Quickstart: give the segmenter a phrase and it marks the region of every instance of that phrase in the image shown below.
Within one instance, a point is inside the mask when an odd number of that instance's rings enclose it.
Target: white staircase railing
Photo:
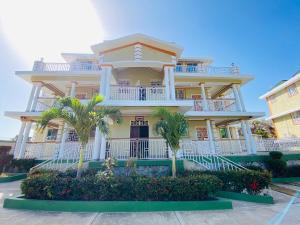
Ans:
[[[225,157],[218,154],[214,154],[210,153],[207,144],[202,145],[203,148],[199,148],[200,146],[191,142],[186,142],[182,144],[182,158],[187,160],[192,161],[201,167],[206,170],[222,171],[235,170],[247,170],[247,169],[239,164],[232,161]]]
[[[75,169],[79,161],[80,149],[80,143],[78,142],[69,142],[64,144],[64,151],[61,157],[59,157],[59,147],[58,149],[54,154],[52,159],[48,160],[45,161],[37,165],[30,170],[31,172],[37,170],[52,170],[65,171],[69,169]],[[94,144],[93,142],[89,142],[86,146],[84,154],[84,161],[89,161],[92,157],[92,153]]]

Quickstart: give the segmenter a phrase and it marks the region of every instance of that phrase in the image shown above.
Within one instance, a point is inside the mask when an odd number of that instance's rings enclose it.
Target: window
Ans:
[[[292,112],[291,116],[294,123],[299,124],[300,124],[300,111],[298,111],[293,113]]]
[[[297,94],[298,93],[296,87],[296,86],[297,85],[294,84],[290,85],[288,88],[287,86],[287,91],[289,96],[293,96]]]
[[[270,103],[275,103],[276,101],[276,96],[275,95],[271,95],[270,97],[269,95],[269,99]]]
[[[71,142],[76,141],[80,140],[79,139],[77,134],[75,130],[70,130],[68,134],[68,136],[67,141]]]
[[[183,89],[177,89],[175,90],[176,94],[176,99],[182,100],[185,99],[185,90]]]
[[[196,135],[198,140],[207,140],[208,138],[207,128],[196,128]]]
[[[220,128],[219,131],[221,139],[222,138],[229,138],[229,136],[226,128]]]
[[[129,80],[118,80],[118,85],[121,86],[125,86],[125,87],[129,86],[130,82],[129,84]]]
[[[56,140],[58,131],[58,129],[48,129],[47,134],[46,140],[49,141],[51,141]]]
[[[162,82],[159,80],[154,80],[150,82],[150,86],[153,87],[157,87],[162,86]]]
[[[199,94],[192,94],[191,96],[193,100],[200,100],[201,99],[201,95]]]

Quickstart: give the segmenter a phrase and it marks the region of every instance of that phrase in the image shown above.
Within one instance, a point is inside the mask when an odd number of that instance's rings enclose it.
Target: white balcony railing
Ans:
[[[156,101],[165,100],[165,88],[163,87],[137,87],[117,86],[111,86],[110,89],[110,99],[113,100],[118,100],[147,101]]]
[[[238,111],[238,110],[235,99],[207,99],[208,109],[208,111],[217,111],[230,112],[234,112]],[[205,105],[204,100],[195,100],[194,103],[194,110],[197,111],[205,111]]]
[[[216,152],[220,155],[234,155],[247,154],[247,150],[246,146],[245,141],[244,139],[220,139],[215,141],[216,148]]]
[[[175,69],[175,72],[184,73],[197,73],[205,75],[238,75],[240,74],[239,67],[234,66],[228,67],[221,67],[203,66],[191,66],[177,65]]]
[[[44,160],[57,159],[59,155],[59,150],[61,143],[53,142],[28,142],[27,144],[26,142],[25,153],[24,158],[35,158],[40,160]],[[62,159],[79,159],[80,146],[80,142],[66,142],[64,145],[64,151],[62,155]],[[88,160],[92,159],[92,154],[94,145],[94,141],[90,141],[86,146],[86,147],[84,155],[84,160]]]
[[[168,158],[168,151],[166,143],[163,139],[148,138],[150,139],[126,139],[121,138],[119,139],[111,139],[107,140],[106,145],[106,158],[111,157],[115,158],[119,160],[126,160],[130,158],[145,159],[163,159]]]
[[[92,71],[100,71],[101,69],[99,65],[95,63],[91,63],[85,62],[87,63],[82,62],[70,63],[45,63],[41,61],[37,61],[34,63],[33,70],[33,71],[38,72],[73,72]]]

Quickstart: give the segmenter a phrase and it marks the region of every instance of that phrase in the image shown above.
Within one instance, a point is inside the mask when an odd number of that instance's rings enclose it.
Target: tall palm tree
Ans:
[[[38,122],[38,129],[43,130],[47,127],[51,120],[57,119],[61,119],[69,126],[74,128],[79,139],[80,143],[80,150],[78,166],[77,173],[77,178],[80,178],[83,169],[84,151],[89,139],[90,134],[92,130],[98,127],[101,133],[106,134],[109,132],[108,118],[114,120],[119,123],[121,118],[121,114],[119,110],[115,108],[101,107],[95,106],[99,103],[103,101],[104,97],[100,95],[96,95],[86,104],[82,104],[77,98],[67,97],[59,98],[56,104],[51,108],[43,112],[39,121]]]
[[[158,108],[153,114],[153,116],[160,119],[154,126],[154,129],[156,133],[160,135],[165,139],[168,146],[170,146],[172,153],[172,176],[176,178],[176,154],[178,151],[180,147],[179,143],[181,138],[187,134],[188,128],[188,123],[185,118],[183,114],[177,112],[173,113],[164,108]]]

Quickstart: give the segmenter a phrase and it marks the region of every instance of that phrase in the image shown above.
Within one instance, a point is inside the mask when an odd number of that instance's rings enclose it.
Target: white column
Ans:
[[[30,95],[26,109],[26,112],[30,111],[32,104],[32,103],[34,96],[37,86],[38,85],[33,85],[31,91]]]
[[[230,131],[230,127],[228,126],[226,126],[227,134],[229,139],[232,139],[232,136]]]
[[[104,70],[101,74],[100,82],[99,87],[99,94],[100,94],[104,96],[106,92],[105,93],[106,81],[105,83],[106,79],[105,72]]]
[[[257,150],[256,149],[256,144],[254,138],[253,138],[251,129],[248,122],[246,120],[245,122],[246,128],[248,132],[249,138],[249,139],[251,146],[252,152],[250,153],[255,154],[256,154]]]
[[[168,67],[165,66],[164,69],[164,76],[165,86],[165,90],[166,100],[170,100],[170,85],[169,76],[169,72]]]
[[[176,100],[175,88],[175,84],[174,71],[174,67],[169,67],[169,71],[170,87],[170,92],[171,100]]]
[[[209,107],[208,109],[208,103],[205,90],[205,86],[204,83],[201,83],[200,85],[200,89],[203,102],[204,106],[204,110],[207,111],[208,111]]]
[[[234,85],[233,83],[232,88],[234,95],[236,103],[236,107],[238,111],[242,111],[243,109],[241,104],[240,97],[238,93],[238,91],[235,83]]]
[[[246,121],[241,121],[241,125],[243,133],[245,140],[246,147],[248,154],[252,154],[251,145],[251,144],[248,133],[247,128],[245,122]]]
[[[40,93],[42,87],[42,83],[38,83],[37,86],[35,94],[32,101],[31,111],[35,111],[36,109],[37,104]]]
[[[211,122],[209,119],[207,120],[206,121],[208,134],[209,142],[210,149],[212,154],[215,154],[216,153],[215,142],[212,128],[211,123]]]
[[[242,110],[245,112],[246,111],[245,106],[242,95],[240,89],[240,85],[236,85],[236,87],[238,94],[241,106]]]
[[[95,136],[95,141],[93,150],[92,159],[95,160],[99,159],[101,148],[101,133],[98,127],[96,127]]]
[[[63,129],[63,134],[61,140],[61,142],[59,146],[59,154],[58,156],[60,159],[63,158],[65,145],[66,140],[67,140],[69,128],[67,124],[65,122]],[[71,84],[70,95],[69,93],[70,97],[75,97],[76,95],[76,86],[77,84],[74,80]],[[65,94],[68,95],[68,93]]]
[[[105,81],[106,85],[105,90],[105,96],[108,101],[110,98],[110,89],[111,75],[112,67],[110,66],[106,66],[102,68],[106,71],[104,73],[106,77]]]
[[[23,138],[23,134],[26,126],[26,122],[22,122],[20,130],[18,136],[16,144],[14,150],[14,158],[17,158],[19,156],[20,148]]]
[[[25,152],[26,143],[27,143],[31,128],[32,122],[30,122],[26,123],[26,124],[24,136],[22,140],[22,143],[21,144],[18,158],[24,158]]]
[[[105,135],[102,135],[101,139],[101,143],[100,158],[99,156],[100,160],[105,160],[106,146],[106,139]]]

